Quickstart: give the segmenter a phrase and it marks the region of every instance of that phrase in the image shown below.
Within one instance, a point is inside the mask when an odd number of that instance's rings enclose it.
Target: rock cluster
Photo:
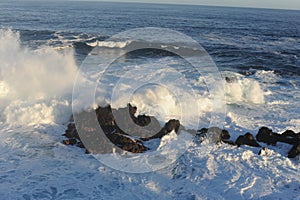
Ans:
[[[62,142],[66,145],[76,145],[80,147],[85,148],[87,153],[110,153],[116,151],[115,146],[119,147],[117,151],[121,149],[127,151],[134,153],[141,153],[147,151],[148,149],[144,144],[144,142],[152,139],[160,138],[173,131],[178,132],[180,125],[179,121],[174,119],[166,123],[165,126],[161,127],[158,121],[153,117],[142,115],[135,116],[137,108],[128,104],[126,108],[117,109],[113,109],[109,106],[103,107],[98,107],[97,109],[89,111],[84,111],[78,114],[74,114],[73,119],[68,126],[68,128],[63,136],[69,138]],[[74,119],[80,119],[75,125]],[[97,119],[97,123],[93,123],[95,117]],[[84,143],[90,145],[87,147],[83,146]],[[154,135],[153,130],[158,130]],[[80,130],[80,138],[78,133]],[[103,132],[102,136],[99,132]]]
[[[288,130],[280,134],[274,132],[270,129],[266,127],[262,127],[256,136],[257,141],[267,143],[265,144],[272,145],[276,145],[278,141],[279,142],[287,143],[288,144],[293,145],[293,146],[288,153],[288,157],[291,158],[293,158],[300,154],[300,133],[295,133],[294,131],[290,130]]]
[[[235,145],[239,147],[242,145],[246,145],[256,147],[261,147],[261,145],[257,142],[262,142],[267,144],[268,145],[273,145],[273,146],[277,144],[277,142],[287,143],[288,144],[293,145],[291,149],[289,150],[288,155],[289,158],[294,158],[298,155],[300,154],[300,133],[296,133],[292,130],[288,130],[280,134],[274,132],[270,129],[266,127],[264,127],[260,128],[256,136],[256,138],[250,133],[249,132],[243,135],[241,135],[234,141],[228,140],[230,139],[230,135],[228,131],[226,130],[222,130],[218,128],[214,127],[213,127],[209,129],[204,128],[198,131],[197,134],[201,135],[204,134],[209,134],[210,129],[214,129],[213,132],[219,131],[217,132],[219,132],[218,136],[220,137],[216,140],[216,144],[221,142],[226,143],[231,145]],[[262,149],[265,150],[264,146]]]
[[[123,150],[134,153],[142,153],[150,149],[145,146],[145,142],[154,139],[159,139],[173,131],[179,133],[180,129],[184,129],[178,120],[173,119],[168,121],[162,128],[155,117],[143,115],[136,116],[137,108],[128,104],[127,107],[119,109],[113,109],[109,106],[103,107],[98,107],[96,110],[86,111],[74,115],[64,135],[67,139],[62,142],[66,145],[76,145],[82,148],[86,148],[86,153],[110,153],[116,151],[116,146],[119,147],[117,151]],[[300,133],[296,133],[290,130],[288,130],[281,134],[276,133],[266,127],[261,127],[257,134],[256,138],[249,132],[243,135],[241,135],[234,141],[230,141],[230,133],[226,130],[215,127],[205,128],[197,131],[193,130],[185,130],[193,134],[211,137],[203,137],[209,139],[215,143],[224,143],[237,146],[246,145],[256,147],[262,147],[258,142],[262,142],[268,145],[276,145],[278,141],[292,145],[293,145],[288,154],[288,158],[293,158],[300,154]],[[84,143],[90,145],[85,147]],[[80,138],[78,133],[80,130]]]

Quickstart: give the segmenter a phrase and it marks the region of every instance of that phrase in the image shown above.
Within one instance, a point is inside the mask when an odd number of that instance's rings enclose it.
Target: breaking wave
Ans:
[[[66,109],[62,109],[62,107],[69,107],[69,102],[73,84],[77,69],[72,51],[67,51],[59,53],[50,47],[45,47],[35,50],[22,46],[19,33],[8,29],[0,29],[0,58],[1,62],[0,75],[0,97],[1,103],[0,107],[5,119],[8,123],[25,124],[47,123],[61,120],[61,115],[65,113]],[[69,116],[71,112],[67,112]]]

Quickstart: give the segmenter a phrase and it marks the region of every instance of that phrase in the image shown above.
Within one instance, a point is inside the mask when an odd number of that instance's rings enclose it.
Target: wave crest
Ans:
[[[33,50],[27,47],[21,46],[20,33],[7,29],[0,29],[0,58],[1,62],[0,73],[0,98],[1,102],[0,109],[3,110],[7,120],[9,122],[15,121],[17,124],[19,118],[15,116],[15,119],[11,117],[16,110],[20,110],[23,116],[27,112],[27,118],[33,120],[31,121],[25,120],[25,124],[45,121],[47,117],[48,119],[52,119],[49,115],[45,115],[50,109],[46,106],[40,106],[37,110],[36,117],[31,117],[36,115],[28,110],[29,109],[35,109],[36,102],[42,100],[50,105],[54,105],[50,102],[54,99],[63,99],[64,96],[71,95],[73,84],[77,69],[72,51],[58,53],[53,48],[45,46],[37,50]],[[18,101],[26,102],[27,110],[22,110],[21,108],[22,104]],[[14,105],[14,109],[10,111],[10,105]],[[24,120],[20,120],[19,122],[23,124]],[[15,108],[19,105],[20,109]],[[55,120],[55,115],[52,120]]]

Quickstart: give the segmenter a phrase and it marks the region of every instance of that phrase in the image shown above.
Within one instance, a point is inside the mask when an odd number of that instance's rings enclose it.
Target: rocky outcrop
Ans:
[[[256,147],[260,147],[260,146],[256,141],[254,137],[251,133],[248,132],[244,135],[242,135],[237,138],[236,142],[235,142],[237,146],[246,145]]]
[[[122,150],[134,153],[142,153],[150,149],[145,144],[145,142],[154,139],[160,139],[174,130],[178,134],[182,129],[185,130],[176,119],[170,119],[162,128],[156,118],[151,116],[141,115],[136,116],[137,108],[129,104],[125,108],[117,109],[113,109],[109,106],[103,107],[98,107],[97,109],[89,111],[84,111],[74,115],[66,130],[64,135],[67,139],[62,141],[66,145],[76,145],[82,148],[86,148],[86,153],[109,153]],[[251,133],[247,133],[238,137],[235,142],[230,140],[230,134],[227,130],[216,127],[209,128],[203,128],[197,131],[193,130],[186,130],[188,132],[195,135],[201,136],[202,140],[208,139],[212,143],[220,144],[223,143],[238,146],[246,145],[254,147],[262,147],[258,142],[262,142],[268,145],[275,145],[279,142],[290,144],[292,147],[288,153],[288,158],[293,158],[300,154],[300,134],[290,130],[288,130],[280,134],[274,132],[270,129],[266,127],[260,128],[255,138]],[[88,147],[87,147],[83,144],[88,144]]]
[[[147,141],[153,139],[161,139],[161,138],[174,130],[177,133],[179,130],[180,126],[180,122],[178,120],[172,119],[174,120],[169,120],[161,130],[156,134],[150,137],[146,138],[142,138],[143,141]]]
[[[97,109],[89,111],[84,111],[73,116],[74,119],[79,119],[75,125],[74,121],[69,123],[68,127],[63,136],[67,137],[69,139],[62,141],[66,145],[76,145],[86,149],[87,153],[110,153],[118,150],[116,147],[125,151],[136,153],[141,153],[148,150],[143,141],[146,141],[152,139],[161,138],[174,130],[176,133],[179,131],[180,123],[178,120],[171,120],[166,123],[164,127],[161,127],[158,121],[153,117],[143,115],[135,116],[137,108],[128,104],[126,108],[117,109],[113,109],[109,106],[103,107],[98,107]],[[158,130],[157,133],[153,134],[154,130]],[[95,113],[97,122],[95,124]],[[79,138],[78,130],[81,133]],[[89,145],[85,147],[84,143]],[[101,129],[98,126],[100,125]]]
[[[276,142],[281,142],[293,145],[293,146],[288,153],[288,157],[291,158],[293,158],[300,154],[300,134],[295,132],[291,130],[288,130],[280,134],[274,132],[270,129],[266,127],[262,127],[256,136],[257,141],[267,143],[265,144],[271,145],[275,145],[278,143]]]
[[[293,145],[299,144],[300,139],[300,135],[290,130],[285,131],[284,133],[280,134],[274,132],[270,129],[266,127],[262,127],[256,136],[257,141],[267,143],[265,144],[272,145],[276,145],[277,142],[281,142],[286,143]]]

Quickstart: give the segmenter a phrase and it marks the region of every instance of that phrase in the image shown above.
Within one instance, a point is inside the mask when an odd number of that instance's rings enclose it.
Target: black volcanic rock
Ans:
[[[267,143],[265,144],[272,145],[276,145],[277,142],[281,142],[293,145],[299,144],[300,140],[300,135],[290,130],[288,130],[281,134],[275,133],[270,129],[265,127],[262,127],[256,136],[257,141]]]
[[[290,130],[287,130],[281,134],[282,136],[289,137],[297,137],[298,133],[297,135],[294,131]]]
[[[251,133],[247,132],[249,133],[247,133],[244,135],[239,136],[236,141],[237,142],[235,142],[237,146],[246,145],[256,147],[260,147],[260,146],[256,141],[254,137]]]
[[[223,140],[227,140],[230,139],[230,135],[228,131],[224,129],[221,131],[220,140],[225,141]]]
[[[82,148],[86,148],[88,153],[110,153],[120,149],[134,153],[141,153],[148,150],[148,149],[143,142],[151,139],[161,138],[172,131],[179,132],[180,122],[174,119],[166,123],[164,127],[161,127],[157,119],[153,117],[142,115],[135,116],[137,108],[128,104],[127,107],[118,109],[112,109],[111,106],[99,107],[97,109],[89,111],[84,111],[73,116],[77,120],[76,127],[74,122],[70,123],[64,135],[68,139],[63,141],[64,144],[69,145],[76,145]],[[88,144],[88,147],[87,147],[83,144]],[[80,130],[80,138],[78,133]]]
[[[150,137],[146,138],[141,138],[141,140],[146,141],[153,139],[160,139],[164,136],[173,131],[176,131],[174,132],[178,133],[180,127],[180,123],[179,120],[171,119],[173,120],[169,120],[161,130],[156,134]]]
[[[149,150],[143,142],[154,139],[160,139],[174,130],[177,134],[184,128],[177,119],[169,120],[162,128],[156,118],[152,116],[140,115],[136,116],[137,108],[129,104],[125,108],[115,109],[111,108],[111,106],[99,107],[96,110],[84,111],[73,115],[64,135],[67,139],[62,141],[64,145],[76,145],[81,148],[85,148],[87,153],[108,153],[126,151],[134,153],[142,153]],[[291,130],[287,130],[281,134],[276,133],[266,127],[260,128],[256,137],[256,141],[253,135],[249,133],[239,136],[235,142],[230,140],[230,133],[226,130],[215,127],[203,128],[200,130],[185,130],[188,132],[196,136],[201,136],[202,140],[201,141],[208,139],[212,143],[223,143],[240,146],[243,145],[247,145],[255,147],[261,147],[257,142],[263,142],[269,145],[275,145],[279,142],[283,142],[294,146],[288,152],[288,158],[294,158],[300,154],[300,133],[296,133]],[[263,147],[260,152],[265,151]]]
[[[276,145],[277,141],[276,137],[275,136],[276,133],[273,133],[272,130],[266,127],[261,127],[257,135],[256,136],[257,141],[259,142],[263,142],[269,145],[271,144],[272,145]]]

